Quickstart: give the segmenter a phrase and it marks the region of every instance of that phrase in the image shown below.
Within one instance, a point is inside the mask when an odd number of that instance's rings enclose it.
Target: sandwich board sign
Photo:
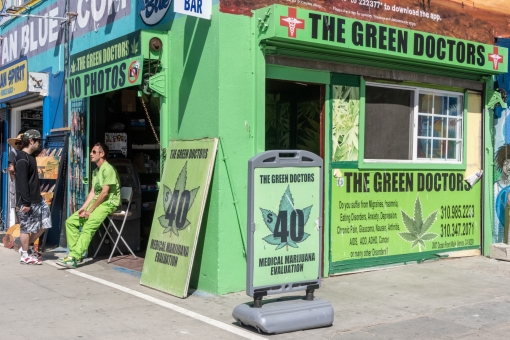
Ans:
[[[321,287],[323,190],[323,160],[312,152],[297,150],[275,151],[264,152],[250,159],[248,163],[248,197],[246,294],[254,299],[253,304],[241,304],[234,309],[233,316],[241,325],[246,324],[268,333],[279,333],[331,325],[334,317],[334,312],[330,303],[313,296],[314,290]],[[262,298],[269,295],[295,292],[306,290],[306,299],[282,300],[281,302],[267,301],[263,305]]]
[[[322,245],[322,174],[323,162],[321,158],[309,152],[303,151],[267,151],[249,160],[248,207],[248,262],[246,291],[249,296],[255,297],[258,291],[268,295],[304,290],[310,285],[320,285]]]
[[[175,140],[170,142],[167,154],[167,158],[162,176],[148,245],[140,282],[141,284],[181,298],[187,297],[189,282],[204,209],[216,155],[218,139],[187,140]]]

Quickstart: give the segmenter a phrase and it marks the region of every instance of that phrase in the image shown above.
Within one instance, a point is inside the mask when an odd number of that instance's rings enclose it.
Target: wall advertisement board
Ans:
[[[204,209],[215,159],[218,139],[203,139],[201,140],[189,140],[171,141],[168,150],[168,155],[161,180],[160,187],[140,283],[146,286],[183,298],[187,297],[189,281]]]
[[[61,25],[61,20],[52,18],[66,16],[65,1],[54,1],[45,7],[37,6],[25,13],[40,16],[49,16],[46,18],[31,17],[16,21],[17,25],[12,25],[2,31],[2,39],[0,65],[7,64],[23,55],[30,58],[65,43],[64,30],[64,25]],[[103,1],[96,0],[92,1],[70,1],[68,12],[77,13],[77,17],[72,20],[70,27],[70,40],[75,39],[84,34],[98,29],[130,15],[132,0],[111,0]]]
[[[465,182],[463,173],[451,171],[365,171],[335,169],[332,180],[331,197],[331,262],[379,258],[388,256],[427,252],[442,253],[457,249],[476,248],[480,247],[480,230],[481,212],[480,207],[481,185],[477,184],[472,188]]]
[[[333,51],[340,52],[351,58],[362,61],[368,57],[386,62],[391,59],[397,62],[404,62],[419,67],[425,63],[434,67],[453,69],[480,74],[491,74],[506,73],[508,69],[508,50],[502,47],[444,36],[422,32],[413,29],[392,27],[386,24],[372,23],[366,20],[349,18],[336,15],[326,15],[322,12],[278,5],[260,10],[255,14],[259,17],[267,17],[264,23],[268,27],[261,30],[258,38],[278,47],[281,42],[300,44],[329,53]]]
[[[252,296],[259,291],[267,291],[268,295],[306,289],[307,285],[320,284],[322,240],[322,159],[312,153],[303,151],[284,151],[295,156],[289,157],[280,157],[281,151],[267,151],[249,160],[248,200],[248,243],[247,294]]]
[[[3,67],[0,68],[0,103],[4,103],[8,100],[13,99],[20,97],[24,95],[28,92],[28,62],[26,56],[20,59]]]
[[[505,0],[489,0],[483,1],[467,0],[386,0],[382,1],[374,0],[319,0],[315,1],[285,0],[222,0],[219,7],[222,12],[250,15],[252,10],[276,4],[329,13],[345,17],[405,28],[488,44],[493,44],[495,37],[510,36],[510,27],[508,23],[508,16],[505,10],[507,4]]]
[[[68,79],[68,89],[69,99],[78,99],[112,91],[135,85],[141,84],[142,80],[142,71],[143,62],[140,45],[141,41],[140,30],[110,41],[79,53],[72,55],[70,59],[70,75]]]

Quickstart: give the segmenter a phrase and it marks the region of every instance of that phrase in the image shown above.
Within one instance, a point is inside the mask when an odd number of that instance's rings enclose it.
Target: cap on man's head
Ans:
[[[32,129],[27,131],[22,135],[26,138],[29,139],[41,139],[41,135],[39,131],[34,129]]]

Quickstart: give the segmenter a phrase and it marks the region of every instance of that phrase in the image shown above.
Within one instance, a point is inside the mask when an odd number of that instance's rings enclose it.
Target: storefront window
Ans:
[[[360,104],[359,99],[360,98],[359,87],[337,85],[333,85],[333,106],[332,110],[333,114],[332,120],[333,128],[332,138],[333,145],[332,162],[345,161],[358,161],[358,145],[359,123]]]
[[[452,163],[457,164],[462,162],[463,128],[463,120],[461,104],[462,100],[462,95],[452,92],[436,91],[410,87],[398,87],[376,84],[367,84],[366,90],[365,139],[365,160],[379,161],[383,160],[402,161],[416,161],[436,163]]]

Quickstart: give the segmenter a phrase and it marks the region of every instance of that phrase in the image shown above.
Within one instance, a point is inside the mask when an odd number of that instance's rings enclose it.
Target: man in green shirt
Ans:
[[[70,268],[76,268],[77,262],[81,260],[82,255],[88,248],[93,236],[107,216],[115,211],[121,202],[120,189],[120,182],[118,174],[115,168],[106,161],[106,157],[109,151],[107,146],[102,143],[96,143],[92,149],[90,155],[91,161],[95,163],[97,167],[93,172],[91,189],[86,200],[81,208],[66,220],[67,245],[70,251],[67,257],[58,260],[56,264]]]

